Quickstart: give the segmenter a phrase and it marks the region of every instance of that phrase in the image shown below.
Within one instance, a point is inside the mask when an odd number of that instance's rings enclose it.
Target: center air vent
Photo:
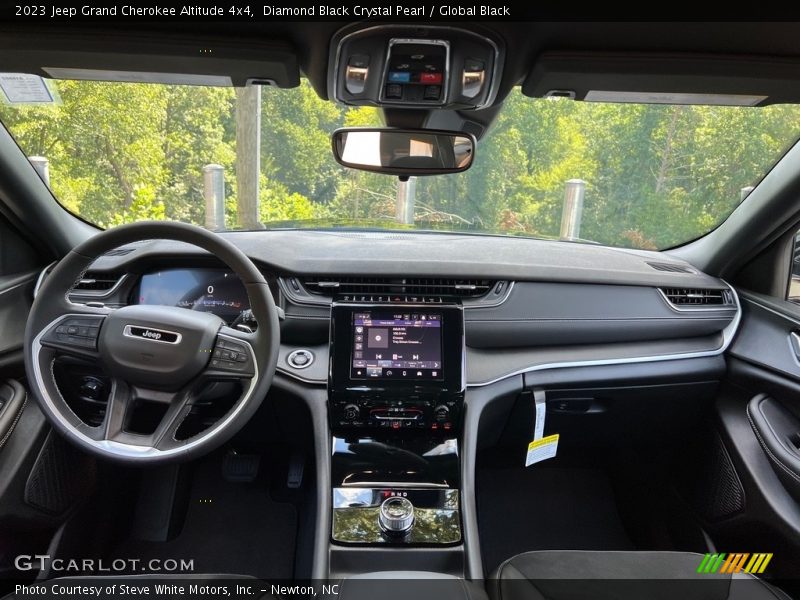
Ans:
[[[93,272],[89,271],[75,284],[74,291],[82,294],[91,295],[101,295],[107,293],[117,286],[117,285],[125,275],[113,272]]]
[[[494,286],[496,282],[485,279],[416,278],[397,278],[345,276],[324,278],[320,277],[310,277],[300,278],[300,283],[310,294],[326,296],[342,295],[427,296],[470,298],[479,298],[485,296]]]
[[[677,288],[660,288],[664,295],[671,304],[680,307],[707,306],[734,306],[733,296],[730,290],[722,289]]]

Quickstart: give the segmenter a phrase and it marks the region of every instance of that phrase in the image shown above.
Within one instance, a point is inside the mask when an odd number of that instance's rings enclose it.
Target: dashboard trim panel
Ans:
[[[680,353],[656,354],[645,356],[567,361],[557,361],[538,364],[515,370],[487,380],[466,382],[467,388],[477,388],[487,386],[516,376],[538,371],[555,369],[647,363],[711,357],[723,354],[731,344],[738,330],[742,313],[741,306],[738,295],[733,287],[728,285],[734,297],[736,313],[730,323],[722,331],[722,341],[719,347],[713,349]],[[303,382],[320,386],[324,386],[327,382],[321,379],[311,380],[301,377],[279,366],[280,371],[286,375]]]

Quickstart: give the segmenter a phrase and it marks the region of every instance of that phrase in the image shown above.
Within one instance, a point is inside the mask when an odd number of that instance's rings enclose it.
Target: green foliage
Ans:
[[[581,237],[607,244],[644,248],[664,248],[692,239],[717,226],[738,204],[742,187],[754,184],[797,136],[800,107],[787,105],[758,108],[601,104],[525,98],[516,90],[511,93],[490,132],[480,141],[474,166],[466,173],[443,177],[422,177],[417,180],[415,226],[430,229],[467,229],[549,237],[559,236],[565,181],[577,178],[587,181]],[[237,222],[235,92],[229,88],[63,81],[55,83],[62,103],[54,106],[0,106],[0,118],[27,154],[48,157],[52,190],[67,208],[104,227],[144,219],[170,219],[204,224],[203,167],[213,162],[224,166],[226,225],[233,228]],[[307,82],[293,90],[263,89],[262,96],[259,219],[264,223],[306,222],[311,225],[394,227],[396,178],[344,169],[332,160],[329,134],[339,126],[381,126],[381,113],[373,107],[343,107],[320,99]]]

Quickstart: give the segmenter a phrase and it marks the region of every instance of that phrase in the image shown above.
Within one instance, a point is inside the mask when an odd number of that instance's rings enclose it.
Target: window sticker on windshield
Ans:
[[[54,95],[43,78],[36,75],[17,73],[0,73],[0,89],[3,93],[3,99],[10,104],[53,104],[57,101]]]

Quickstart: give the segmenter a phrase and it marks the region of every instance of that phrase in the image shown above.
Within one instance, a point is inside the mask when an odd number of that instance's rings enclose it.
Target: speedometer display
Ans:
[[[173,306],[216,314],[230,325],[241,318],[243,312],[250,309],[249,301],[244,286],[236,275],[228,269],[193,269],[170,269],[147,273],[142,276],[136,293],[136,303],[140,304]]]

